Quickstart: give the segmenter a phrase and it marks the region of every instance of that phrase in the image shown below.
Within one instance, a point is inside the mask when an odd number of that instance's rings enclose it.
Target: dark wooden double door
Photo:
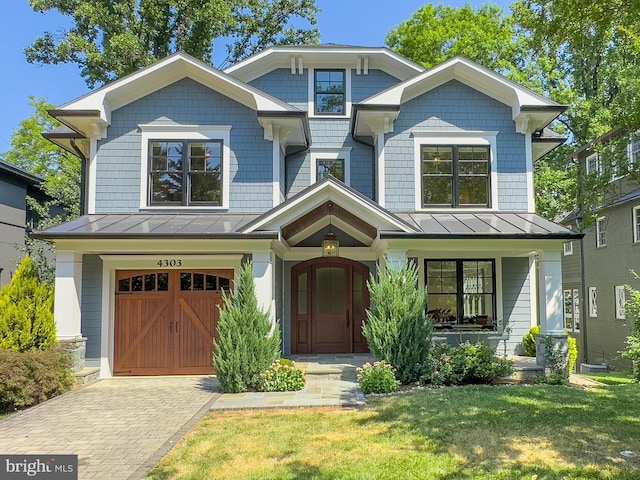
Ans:
[[[319,258],[298,264],[292,270],[292,353],[302,354],[307,353],[363,353],[368,352],[366,340],[362,334],[362,325],[366,317],[366,310],[369,306],[369,295],[366,284],[369,274],[369,268],[361,263],[341,258]]]
[[[222,298],[222,291],[230,288],[233,277],[233,270],[199,270],[195,271],[167,270],[151,270],[147,271],[117,271],[115,291],[114,348],[114,375],[213,374],[212,359],[212,341],[217,332],[219,313],[218,307]]]

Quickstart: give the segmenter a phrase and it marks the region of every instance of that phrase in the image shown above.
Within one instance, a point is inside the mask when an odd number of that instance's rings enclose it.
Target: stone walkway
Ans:
[[[101,479],[118,480],[142,477],[208,410],[219,384],[213,377],[179,377],[114,378],[83,387],[0,421],[0,454],[78,454],[79,479]]]

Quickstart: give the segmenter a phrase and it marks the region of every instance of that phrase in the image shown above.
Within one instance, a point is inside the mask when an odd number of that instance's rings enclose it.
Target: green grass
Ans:
[[[150,473],[147,479],[318,479],[424,479],[443,480],[500,479],[553,480],[567,479],[628,480],[640,478],[640,459],[624,459],[619,453],[625,449],[640,453],[640,420],[636,411],[640,385],[584,389],[561,386],[470,386],[428,390],[389,397],[370,398],[367,407],[360,410],[310,409],[268,411],[221,412],[208,414]]]
[[[579,376],[593,380],[603,383],[607,385],[626,385],[634,383],[637,383],[631,374],[627,372],[604,372],[606,373],[579,374]]]

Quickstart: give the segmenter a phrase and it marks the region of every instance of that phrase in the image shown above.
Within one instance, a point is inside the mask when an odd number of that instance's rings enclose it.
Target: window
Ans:
[[[597,218],[596,223],[596,247],[606,247],[606,217],[602,216]]]
[[[626,304],[626,290],[625,286],[614,286],[615,308],[615,319],[626,319],[626,314],[625,310]]]
[[[570,331],[573,330],[573,303],[572,290],[563,290],[564,310],[564,318],[565,328]]]
[[[636,242],[640,242],[640,205],[633,208],[632,212],[633,220],[632,218],[633,224],[633,241]]]
[[[341,181],[345,182],[344,169],[344,159],[316,159],[316,177],[318,181],[328,177],[330,175]]]
[[[154,205],[194,205],[199,204],[220,206],[222,202],[221,174],[222,146],[222,141],[217,140],[205,141],[175,141],[151,141],[149,147],[150,162],[149,175],[149,204]]]
[[[451,146],[431,145],[421,145],[422,177],[422,207],[490,207],[490,174],[489,170],[490,154],[489,146],[479,145],[455,145]]]
[[[587,174],[598,173],[598,174],[602,173],[602,166],[599,157],[597,153],[593,153],[586,158],[586,170]]]
[[[346,93],[345,70],[314,70],[314,93],[315,113],[321,115],[344,115],[346,104]]]
[[[572,255],[573,253],[573,247],[572,249],[573,244],[570,240],[569,242],[565,242],[563,245],[563,252],[565,256]]]
[[[427,286],[428,300],[428,312],[433,318],[435,328],[455,329],[457,325],[465,325],[469,328],[495,329],[496,296],[495,291],[495,265],[494,260],[425,260],[425,282]]]
[[[589,317],[597,317],[597,292],[596,287],[589,287],[588,289],[589,301]]]

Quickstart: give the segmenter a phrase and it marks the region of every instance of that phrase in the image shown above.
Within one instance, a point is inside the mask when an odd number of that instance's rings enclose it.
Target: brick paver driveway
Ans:
[[[141,477],[207,410],[218,389],[218,382],[212,377],[175,377],[116,378],[97,382],[0,421],[0,454],[77,454],[79,461],[79,478],[117,480]]]

